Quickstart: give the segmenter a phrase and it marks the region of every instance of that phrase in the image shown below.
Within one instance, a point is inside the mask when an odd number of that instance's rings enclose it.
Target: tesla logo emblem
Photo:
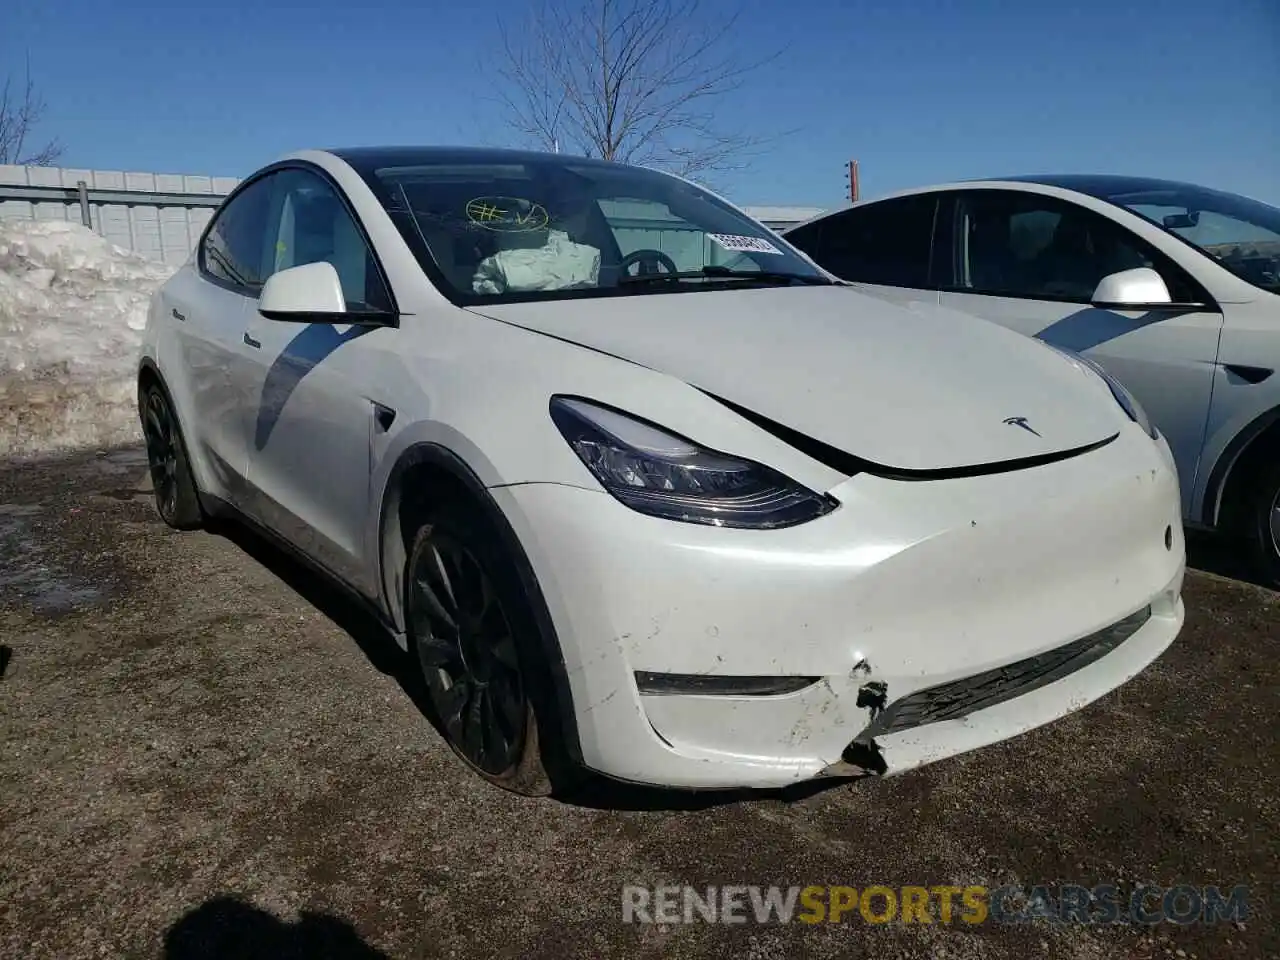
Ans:
[[[1041,436],[1036,430],[1029,425],[1027,418],[1018,416],[1007,418],[1003,421],[1005,424],[1019,427],[1037,436]]]

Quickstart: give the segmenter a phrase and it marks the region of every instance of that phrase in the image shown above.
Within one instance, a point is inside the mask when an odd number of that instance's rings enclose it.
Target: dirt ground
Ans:
[[[522,800],[490,787],[462,768],[414,703],[420,694],[403,659],[372,625],[274,550],[240,532],[173,534],[153,514],[140,452],[123,450],[63,462],[0,466],[0,853],[0,957],[282,958],[287,957],[876,957],[1027,958],[1260,957],[1280,953],[1275,907],[1279,830],[1280,595],[1218,576],[1192,573],[1186,586],[1187,627],[1172,649],[1138,679],[1078,714],[1012,741],[902,776],[781,795],[699,796],[598,786],[567,802]],[[1249,885],[1249,918],[1212,925],[869,925],[856,915],[838,924],[640,926],[621,922],[621,888],[626,884],[1070,884]]]

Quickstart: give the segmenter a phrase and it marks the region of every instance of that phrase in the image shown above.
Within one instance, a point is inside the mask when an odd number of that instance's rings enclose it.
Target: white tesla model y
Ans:
[[[576,770],[628,781],[689,788],[781,786],[812,778],[896,773],[1024,732],[1079,708],[1130,679],[1169,646],[1182,626],[1184,557],[1177,481],[1167,445],[1124,389],[1090,363],[982,320],[919,303],[890,304],[844,285],[756,221],[705,189],[665,173],[559,155],[447,147],[302,151],[255,172],[220,205],[189,262],[154,297],[139,367],[140,408],[160,516],[180,529],[228,513],[268,533],[368,604],[420,666],[439,727],[457,754],[488,780],[523,793],[543,793]]]

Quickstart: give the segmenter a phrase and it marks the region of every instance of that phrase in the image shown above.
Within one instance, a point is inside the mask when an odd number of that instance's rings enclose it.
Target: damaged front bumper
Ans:
[[[823,769],[817,776],[891,775],[1008,738],[1053,721],[1083,707],[1133,678],[1168,648],[1180,630],[1184,617],[1180,575],[1149,605],[1107,627],[1055,650],[948,684],[916,691],[886,705],[845,749],[839,761]]]
[[[833,491],[842,507],[820,520],[778,531],[734,531],[663,521],[632,514],[605,493],[553,484],[526,484],[492,490],[527,551],[559,636],[584,765],[618,780],[680,788],[781,787],[822,776],[890,775],[1010,737],[1070,713],[1131,679],[1173,642],[1183,623],[1181,588],[1186,563],[1176,478],[1159,449],[1136,428],[1097,452],[1041,468],[988,477],[912,483],[857,476]]]
[[[1169,647],[1182,627],[1181,572],[1151,602],[1133,614],[1059,648],[976,675],[921,688],[919,676],[853,672],[841,678],[826,678],[802,691],[781,697],[642,696],[643,714],[657,736],[677,754],[707,764],[702,776],[724,776],[729,782],[759,786],[782,786],[813,778],[889,776],[1009,738],[1051,722],[1084,707],[1132,679]]]

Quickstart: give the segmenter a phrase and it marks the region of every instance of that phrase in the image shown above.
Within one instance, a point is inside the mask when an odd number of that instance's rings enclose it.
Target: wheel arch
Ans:
[[[203,465],[192,457],[191,441],[187,428],[187,421],[177,402],[173,391],[153,358],[144,355],[138,363],[136,384],[139,394],[154,384],[162,391],[178,427],[179,437],[187,462],[196,482],[198,496],[204,501],[202,491],[209,491],[208,478],[203,475]]]
[[[159,369],[154,360],[150,356],[145,356],[139,361],[136,380],[139,388],[144,388],[152,382],[158,383],[165,392],[172,399],[171,394]]]
[[[1225,523],[1230,524],[1235,518],[1233,511],[1248,480],[1268,451],[1280,448],[1280,405],[1264,412],[1251,421],[1234,436],[1217,459],[1209,475],[1202,503],[1201,518],[1206,525],[1216,528]]]
[[[403,619],[403,574],[412,538],[416,532],[415,520],[432,504],[452,496],[462,496],[479,508],[512,560],[539,629],[541,651],[551,679],[556,706],[558,732],[563,738],[563,747],[575,762],[581,763],[582,756],[567,671],[557,633],[537,575],[511,523],[476,472],[457,453],[436,441],[419,441],[402,450],[389,473],[379,507],[378,526],[378,579],[386,611],[395,628],[407,636],[407,625]]]

